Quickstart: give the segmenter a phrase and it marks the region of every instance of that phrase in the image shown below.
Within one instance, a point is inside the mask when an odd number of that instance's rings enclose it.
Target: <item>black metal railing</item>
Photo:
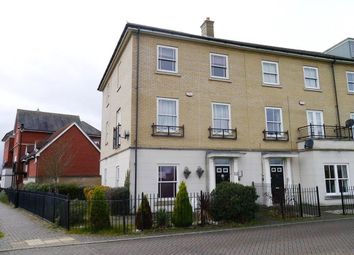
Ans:
[[[341,199],[342,214],[344,215],[349,214],[354,214],[354,186],[349,186],[345,187],[342,186],[340,187]],[[343,183],[342,184],[343,186]]]
[[[237,138],[237,129],[227,129],[213,128],[209,127],[208,129],[209,133],[209,138],[226,139],[231,139],[236,140]]]
[[[70,227],[69,219],[70,201],[68,196],[54,193],[38,192],[21,190],[9,189],[5,189],[5,191],[8,196],[10,202],[16,207],[22,208],[47,220],[57,224],[67,229],[71,228]]]
[[[281,132],[279,131],[271,131],[263,130],[263,140],[266,141],[289,141],[289,135],[288,131]]]
[[[321,139],[326,139],[347,140],[353,140],[353,129],[347,127],[335,125],[315,125],[312,124],[304,126],[298,128],[298,138],[299,140],[308,138]]]
[[[321,213],[318,187],[303,188],[300,184],[296,185],[292,185],[286,186],[282,188],[276,189],[272,188],[271,184],[259,184],[255,183],[257,184],[253,184],[256,190],[258,197],[257,203],[267,206],[270,206],[274,208],[274,212],[283,218],[302,217],[320,217]]]
[[[179,137],[184,137],[184,125],[180,126],[173,126],[161,125],[157,125],[153,123],[151,127],[152,127],[152,136],[160,136]]]

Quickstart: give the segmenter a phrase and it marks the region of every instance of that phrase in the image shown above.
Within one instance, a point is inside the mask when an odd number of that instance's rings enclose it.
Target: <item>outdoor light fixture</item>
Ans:
[[[191,173],[191,172],[187,166],[184,168],[184,172],[183,173],[185,178],[187,179]]]

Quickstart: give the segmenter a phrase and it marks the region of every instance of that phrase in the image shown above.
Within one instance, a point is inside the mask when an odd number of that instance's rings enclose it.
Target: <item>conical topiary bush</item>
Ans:
[[[143,196],[142,201],[138,209],[136,216],[136,228],[140,230],[149,229],[153,228],[152,227],[152,215],[150,205],[146,196]]]
[[[179,186],[179,190],[177,194],[173,212],[172,219],[173,224],[177,227],[187,227],[192,225],[193,220],[193,216],[192,207],[190,203],[188,195],[186,186],[184,182],[180,182],[182,183]]]

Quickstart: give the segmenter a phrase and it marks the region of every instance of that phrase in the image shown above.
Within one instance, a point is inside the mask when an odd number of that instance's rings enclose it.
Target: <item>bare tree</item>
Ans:
[[[54,192],[58,194],[58,185],[59,179],[63,174],[66,168],[68,168],[72,163],[76,154],[73,148],[72,144],[62,141],[56,141],[51,147],[49,151],[43,156],[41,166],[44,170],[44,175],[52,181],[54,185]]]

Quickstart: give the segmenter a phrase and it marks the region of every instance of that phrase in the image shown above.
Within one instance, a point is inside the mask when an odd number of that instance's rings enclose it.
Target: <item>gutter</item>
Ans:
[[[136,106],[135,133],[135,148],[134,177],[134,192],[135,212],[137,208],[137,181],[138,163],[138,159],[137,155],[138,151],[138,135],[139,113],[138,109],[139,105],[139,68],[140,62],[139,64],[140,58],[140,29],[138,29],[137,32],[137,46],[136,65],[137,65],[136,72]]]
[[[337,125],[340,126],[341,126],[340,114],[339,107],[338,98],[337,87],[335,73],[335,66],[336,60],[334,59],[331,64],[332,74],[334,90],[335,98],[335,104],[337,119]]]

